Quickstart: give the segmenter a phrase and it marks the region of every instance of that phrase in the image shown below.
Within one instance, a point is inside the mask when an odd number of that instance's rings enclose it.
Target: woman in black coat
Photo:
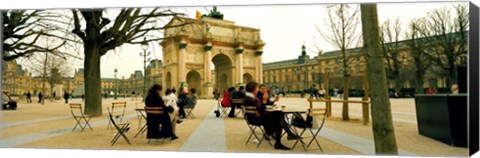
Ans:
[[[164,103],[162,98],[160,95],[162,90],[162,86],[157,84],[156,84],[151,88],[150,88],[147,94],[147,96],[145,100],[145,106],[150,107],[162,107],[164,113],[160,115],[150,114],[147,113],[147,138],[170,138],[173,140],[178,138],[175,134],[174,132],[173,134],[172,126],[168,112],[169,111]],[[160,124],[162,125],[160,130]]]

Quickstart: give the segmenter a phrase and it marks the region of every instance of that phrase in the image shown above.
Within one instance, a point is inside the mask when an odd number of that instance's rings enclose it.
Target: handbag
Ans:
[[[291,123],[293,126],[301,128],[312,127],[313,123],[312,125],[313,117],[311,116],[307,116],[307,119],[305,120],[302,118],[298,116],[296,116],[292,119],[292,123]]]
[[[169,106],[166,107],[166,111],[169,113],[173,113],[174,109],[173,107],[169,105]]]

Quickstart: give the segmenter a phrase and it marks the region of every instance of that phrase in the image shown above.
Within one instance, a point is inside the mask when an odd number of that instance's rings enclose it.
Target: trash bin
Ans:
[[[440,94],[433,95],[417,94],[415,97],[415,103],[417,118],[417,125],[419,134],[445,143],[454,146],[463,147],[467,147],[467,99],[467,94],[461,94],[454,95]]]

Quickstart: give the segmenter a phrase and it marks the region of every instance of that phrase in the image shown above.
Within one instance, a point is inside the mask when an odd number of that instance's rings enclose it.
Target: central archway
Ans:
[[[201,96],[202,95],[201,88],[201,78],[200,74],[196,71],[193,70],[189,72],[186,77],[187,77],[187,81],[189,88],[190,89],[186,90],[188,92],[191,88],[195,88],[197,93],[197,96]]]
[[[243,75],[243,83],[245,84],[251,81],[253,81],[253,78],[251,74],[250,73],[246,73],[244,74]]]
[[[215,87],[217,87],[220,91],[221,92],[227,88],[231,86],[233,86],[232,78],[233,74],[232,75],[233,69],[233,63],[232,61],[227,55],[223,54],[217,54],[212,58],[212,62],[214,66],[215,77]]]

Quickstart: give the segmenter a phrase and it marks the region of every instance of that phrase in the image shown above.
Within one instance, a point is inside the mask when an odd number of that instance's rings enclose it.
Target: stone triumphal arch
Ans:
[[[194,19],[183,17],[174,17],[165,27],[164,36],[167,38],[161,42],[164,63],[162,84],[169,88],[182,86],[189,89],[196,88],[198,96],[202,98],[211,97],[213,88],[217,88],[221,91],[228,87],[244,84],[249,81],[254,80],[260,83],[262,82],[262,57],[264,43],[260,37],[260,29],[238,26],[234,22],[208,17]],[[184,24],[188,24],[178,27],[170,27]]]

